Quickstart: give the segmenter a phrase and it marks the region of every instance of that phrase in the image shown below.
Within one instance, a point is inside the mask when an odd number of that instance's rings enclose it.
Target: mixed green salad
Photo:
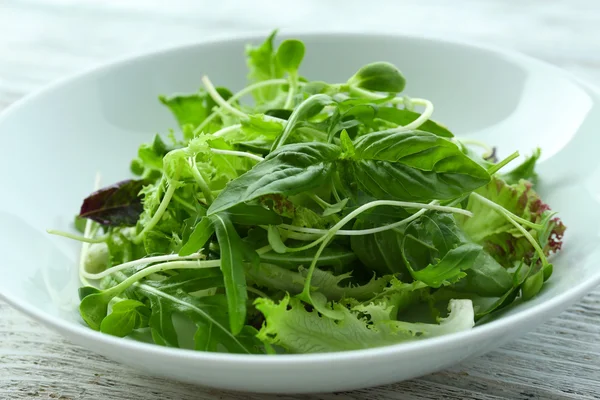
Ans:
[[[298,72],[306,50],[300,40],[285,40],[276,48],[273,32],[262,45],[246,47],[249,85],[236,94],[203,76],[203,87],[196,92],[159,97],[175,116],[180,128],[141,145],[130,169],[136,177],[98,189],[85,198],[75,223],[83,235],[51,231],[83,242],[80,270],[80,315],[90,328],[115,336],[136,338],[167,346],[217,352],[278,354],[340,351],[376,347],[467,330],[515,301],[525,301],[536,295],[553,272],[549,257],[560,249],[565,227],[534,190],[537,178],[534,168],[540,154],[539,148],[515,168],[504,168],[518,153],[498,161],[494,149],[476,141],[456,138],[447,127],[431,119],[433,106],[429,100],[402,95],[406,80],[397,67],[384,61],[363,66],[344,82],[331,83],[305,78]]]

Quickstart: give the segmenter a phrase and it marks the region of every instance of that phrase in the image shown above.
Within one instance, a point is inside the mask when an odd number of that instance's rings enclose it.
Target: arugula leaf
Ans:
[[[227,299],[229,315],[229,322],[232,333],[236,335],[240,333],[245,323],[247,294],[245,273],[243,268],[244,252],[242,248],[244,245],[236,231],[231,221],[227,215],[221,214],[214,214],[209,216],[210,220],[213,224],[220,248],[221,258],[221,270],[223,274]]]
[[[234,206],[228,209],[227,212],[233,223],[237,224],[250,226],[255,225],[278,225],[282,223],[281,217],[274,211],[257,204],[253,205],[242,203]]]
[[[143,209],[141,199],[138,195],[142,189],[148,182],[145,180],[125,180],[94,192],[84,199],[80,210],[79,217],[90,219],[102,225],[109,226],[130,226],[135,225]]]
[[[101,332],[120,337],[124,337],[129,335],[136,329],[144,327],[148,325],[148,320],[150,313],[150,309],[143,303],[139,301],[131,299],[126,299],[118,302],[113,305],[111,313],[107,317],[103,319],[100,328]]]
[[[179,251],[179,256],[186,256],[194,253],[200,250],[207,242],[214,233],[214,228],[209,218],[203,217],[198,224],[196,224],[192,233],[191,233],[187,242],[183,245]]]
[[[329,300],[339,300],[343,298],[351,298],[359,300],[367,300],[372,298],[377,293],[382,291],[388,284],[391,278],[390,276],[375,278],[364,284],[352,283],[350,273],[341,274],[336,276],[329,272],[315,268],[311,282],[312,286]],[[306,276],[307,270],[303,268],[299,268],[299,272],[294,272],[276,265],[264,262],[253,268],[247,268],[247,273],[249,280],[253,281],[258,286],[270,288],[294,294],[298,294],[302,292]],[[342,285],[344,281],[350,281],[348,284]]]
[[[409,225],[402,240],[402,256],[407,267],[414,279],[425,283],[429,286],[435,288],[457,282],[466,276],[465,270],[471,269],[483,250],[481,246],[468,241],[457,225],[453,215],[440,212],[422,216]]]
[[[208,215],[213,215],[239,204],[253,200],[265,195],[278,194],[291,195],[314,189],[328,182],[333,168],[333,162],[339,157],[340,149],[336,146],[323,143],[298,143],[283,146],[269,154],[264,161],[260,162],[249,171],[229,183],[226,187],[217,197],[208,210]]]
[[[406,263],[414,279],[423,282],[429,286],[434,288],[438,288],[443,285],[454,283],[467,275],[463,270],[471,268],[482,250],[481,246],[471,243],[467,243],[459,246],[448,251],[438,263],[428,265],[424,268],[419,270],[414,270],[408,260]]]
[[[348,181],[355,181],[359,189],[376,198],[387,198],[411,201],[423,201],[451,199],[476,189],[489,182],[489,175],[485,170],[470,159],[452,142],[427,132],[415,131],[397,132],[393,130],[370,133],[355,140],[355,154],[351,160],[342,160],[338,162]],[[390,185],[391,181],[399,184]]]

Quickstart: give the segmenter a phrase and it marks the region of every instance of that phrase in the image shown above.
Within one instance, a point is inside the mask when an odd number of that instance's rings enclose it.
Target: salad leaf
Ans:
[[[316,311],[308,312],[299,300],[288,296],[278,304],[268,299],[263,298],[256,300],[256,307],[265,315],[266,323],[257,335],[260,339],[282,347],[292,353],[315,353],[362,349],[394,344],[399,342],[461,331],[469,329],[474,325],[474,314],[471,300],[452,300],[449,305],[449,317],[440,320],[438,324],[410,323],[393,320],[390,315],[391,308],[385,303],[374,303],[364,306],[355,306],[349,309],[340,304],[334,304],[334,310],[344,313],[344,319],[338,321],[319,315]]]
[[[248,78],[250,82],[258,82],[271,79],[281,78],[283,75],[283,69],[279,63],[275,52],[273,42],[276,35],[277,31],[273,31],[271,35],[259,46],[248,45],[246,48],[247,63],[249,70]],[[255,99],[259,104],[263,104],[276,98],[280,90],[276,87],[262,87],[254,90],[252,93]]]
[[[214,233],[214,228],[209,218],[203,217],[198,224],[196,224],[193,231],[186,242],[179,251],[179,256],[186,256],[194,253],[200,250],[207,242]]]
[[[230,182],[209,207],[208,214],[212,215],[230,208],[238,204],[259,198],[266,195],[277,194],[292,195],[316,188],[327,182],[333,169],[333,163],[337,158],[340,152],[337,146],[316,142],[308,144],[302,143],[286,145],[272,152],[262,161],[249,171],[244,174],[237,179]]]
[[[470,196],[467,206],[468,211],[473,212],[473,217],[467,218],[459,217],[460,228],[474,241],[483,245],[486,250],[502,265],[508,265],[523,260],[527,263],[534,257],[535,253],[533,246],[527,238],[523,236],[522,232],[513,225],[504,214],[491,207],[479,197]],[[548,218],[550,212],[549,206],[543,202],[530,183],[522,180],[517,184],[509,185],[499,177],[494,177],[487,185],[476,191],[476,193],[514,215],[535,224],[554,224],[550,236],[553,240],[549,241],[544,248],[545,256],[558,251],[561,247],[565,228],[560,220]],[[538,236],[538,231],[532,230],[531,234],[535,237]]]
[[[401,246],[403,236],[396,231],[391,229],[364,236],[351,236],[351,243],[352,249],[361,262],[372,270],[384,274],[397,273],[406,278],[409,273],[402,259]],[[354,229],[359,230],[372,228],[377,225],[363,220],[357,220],[354,225]]]
[[[235,335],[240,333],[245,323],[247,294],[245,275],[243,269],[244,253],[243,244],[232,223],[228,216],[221,214],[214,214],[209,217],[214,227],[220,247],[221,259],[221,270],[223,274],[225,285],[229,315],[229,322],[231,330]]]
[[[541,149],[537,148],[531,156],[527,157],[525,161],[518,166],[507,173],[502,175],[502,179],[508,184],[511,185],[518,184],[522,180],[527,180],[533,183],[533,184],[537,183],[538,177],[537,173],[535,171],[535,166],[541,156]]]
[[[143,303],[139,301],[131,299],[126,299],[118,302],[113,305],[111,313],[107,317],[103,319],[100,328],[101,332],[120,337],[124,337],[129,335],[136,329],[144,327],[148,325],[148,320],[150,313],[150,309]]]
[[[340,167],[344,169],[347,179],[354,179],[359,189],[376,198],[387,198],[412,201],[429,201],[433,199],[452,199],[485,185],[490,179],[486,171],[465,155],[454,143],[430,133],[418,131],[381,131],[362,136],[355,141],[355,154],[351,160],[343,160]],[[389,185],[388,182],[402,182],[402,185]]]
[[[80,218],[88,218],[100,224],[108,226],[130,226],[135,225],[143,209],[141,199],[138,195],[142,189],[148,182],[144,180],[125,180],[96,191],[85,198],[82,204],[79,215]]]
[[[294,74],[298,69],[304,57],[305,51],[304,43],[298,40],[293,39],[283,40],[276,53],[276,57],[277,61],[283,70]]]

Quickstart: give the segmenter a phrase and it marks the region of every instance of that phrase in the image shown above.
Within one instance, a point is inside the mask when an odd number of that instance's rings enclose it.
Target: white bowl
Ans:
[[[83,198],[91,191],[96,171],[101,171],[106,184],[128,177],[128,164],[140,143],[177,125],[166,108],[159,104],[157,95],[197,90],[204,72],[217,84],[239,90],[246,82],[244,47],[248,41],[259,42],[264,37],[248,37],[232,40],[210,42],[158,52],[107,65],[55,84],[11,107],[0,116],[1,151],[0,164],[4,176],[0,204],[0,248],[4,257],[0,282],[1,297],[28,315],[55,329],[86,349],[153,374],[214,387],[261,392],[313,392],[348,390],[393,382],[426,374],[488,351],[556,315],[600,283],[600,250],[598,244],[600,177],[598,152],[600,123],[597,91],[558,69],[522,55],[479,46],[416,37],[350,34],[294,35],[305,41],[308,53],[301,72],[312,80],[343,81],[365,63],[383,59],[399,66],[407,78],[407,93],[429,99],[436,105],[434,117],[448,125],[457,135],[480,138],[499,147],[501,157],[517,149],[526,154],[539,145],[544,150],[540,168],[542,196],[561,216],[568,228],[562,253],[555,260],[555,274],[537,297],[510,309],[496,319],[471,331],[376,349],[325,354],[264,356],[209,353],[167,348],[101,334],[84,326],[78,314],[76,267],[79,245],[44,233],[47,227],[67,229]]]

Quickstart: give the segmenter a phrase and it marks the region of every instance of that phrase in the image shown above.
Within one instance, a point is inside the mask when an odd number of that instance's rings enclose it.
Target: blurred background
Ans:
[[[600,24],[600,3],[596,0],[453,0],[272,0],[234,1],[178,0],[163,1],[153,0],[0,0],[0,107],[4,107],[37,87],[64,75],[119,57],[177,44],[201,41],[212,37],[238,35],[244,32],[267,33],[275,28],[285,31],[312,30],[398,32],[475,40],[515,49],[545,60],[600,83],[600,42],[598,33]]]

